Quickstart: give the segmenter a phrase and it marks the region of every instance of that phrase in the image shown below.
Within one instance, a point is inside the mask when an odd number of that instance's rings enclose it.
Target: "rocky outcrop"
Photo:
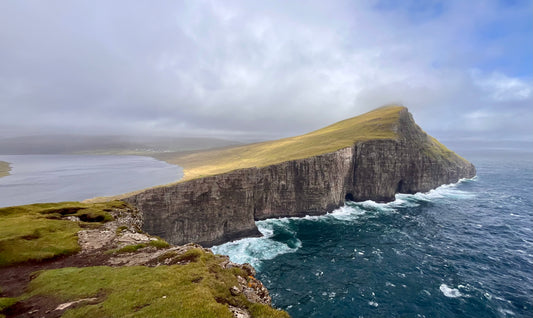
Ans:
[[[193,242],[208,246],[247,236],[259,235],[254,220],[279,217],[314,215],[323,214],[339,207],[347,200],[355,201],[372,200],[383,202],[394,200],[395,193],[408,193],[425,192],[444,184],[454,183],[461,179],[475,176],[475,169],[472,164],[447,149],[420,129],[415,123],[407,109],[402,109],[395,127],[396,138],[365,140],[333,152],[258,168],[248,168],[147,190],[124,199],[138,208],[144,215],[143,231],[159,236],[174,244]]]

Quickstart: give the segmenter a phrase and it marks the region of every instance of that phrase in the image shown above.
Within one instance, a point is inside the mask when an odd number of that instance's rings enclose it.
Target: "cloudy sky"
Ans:
[[[211,136],[242,139],[268,139],[304,133],[389,103],[400,103],[408,107],[419,124],[432,135],[444,139],[533,140],[533,10],[532,1],[491,0],[469,1],[458,0],[262,1],[53,1],[4,0],[0,5],[0,136],[64,133],[193,136]]]

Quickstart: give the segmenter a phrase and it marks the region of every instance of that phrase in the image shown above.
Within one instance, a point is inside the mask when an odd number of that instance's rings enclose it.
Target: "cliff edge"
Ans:
[[[259,235],[254,221],[268,218],[325,214],[341,206],[346,200],[354,201],[371,200],[382,202],[394,200],[395,193],[408,193],[425,192],[444,184],[454,183],[463,178],[470,178],[476,175],[475,167],[428,135],[415,123],[407,108],[400,106],[387,106],[304,135],[273,141],[213,151],[209,151],[165,159],[184,167],[185,178],[177,183],[144,190],[121,199],[138,208],[144,215],[143,231],[165,238],[173,244],[183,244],[193,242],[208,246],[247,236]]]

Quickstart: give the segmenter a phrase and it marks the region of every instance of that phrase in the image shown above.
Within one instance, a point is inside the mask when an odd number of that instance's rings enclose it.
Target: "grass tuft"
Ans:
[[[170,244],[164,240],[160,239],[156,240],[154,240],[149,242],[148,245],[151,246],[158,248],[156,249],[161,249],[170,247]]]
[[[282,318],[290,318],[289,314],[287,312],[280,310],[275,309],[270,306],[262,304],[256,303],[255,303],[248,306],[248,309],[252,317],[261,317]]]
[[[193,248],[178,256],[174,258],[175,263],[176,262],[198,262],[203,254],[205,253],[203,251],[197,248]]]
[[[160,262],[162,262],[168,259],[172,259],[179,255],[178,254],[176,251],[167,251],[157,257],[157,261]]]
[[[124,231],[128,230],[128,226],[122,225],[124,226],[119,226],[116,230],[116,234],[119,235],[121,235]]]
[[[142,248],[148,247],[146,246],[148,245],[144,243],[140,243],[138,244],[128,245],[121,248],[113,252],[118,254],[125,253],[133,253]]]
[[[18,298],[2,297],[0,297],[0,312],[1,312],[18,302]]]
[[[125,253],[133,253],[140,249],[150,246],[154,247],[158,249],[161,249],[170,247],[170,244],[165,241],[161,239],[156,239],[158,240],[153,240],[147,243],[141,243],[129,245],[123,247],[115,250],[111,250],[107,252],[110,253],[114,253],[118,254]]]

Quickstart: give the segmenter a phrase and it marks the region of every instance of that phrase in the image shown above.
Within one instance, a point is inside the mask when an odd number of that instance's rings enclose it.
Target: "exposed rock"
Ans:
[[[76,216],[67,216],[63,218],[66,220],[67,220],[75,222],[79,222],[80,220],[80,218]]]
[[[252,302],[256,303],[260,303],[264,304],[271,305],[271,298],[268,291],[264,286],[261,281],[252,276],[249,276],[247,286],[243,287],[243,292],[247,299]]]
[[[143,233],[138,233],[142,223],[142,215],[138,210],[127,208],[125,209],[117,209],[109,212],[113,217],[113,221],[108,222],[98,229],[93,229],[83,230],[78,232],[78,242],[81,248],[81,253],[87,253],[110,246],[121,247],[128,245],[148,242],[154,238]]]
[[[236,286],[232,286],[230,289],[230,293],[234,296],[236,296],[242,293],[242,291]]]
[[[158,239],[149,236],[149,235],[142,233],[138,233],[126,232],[121,235],[117,236],[116,240],[119,243],[119,247],[127,245],[143,243],[145,243]]]
[[[83,230],[78,232],[78,242],[80,246],[83,254],[85,253],[100,249],[106,246],[111,243],[116,236],[113,231],[107,230],[93,229],[95,230]]]
[[[161,237],[174,244],[194,242],[207,246],[215,245],[239,238],[260,235],[254,221],[269,218],[325,214],[341,206],[348,200],[356,201],[371,200],[382,202],[394,200],[395,193],[408,193],[425,192],[444,184],[455,183],[460,179],[476,176],[474,166],[441,145],[416,125],[407,109],[399,111],[399,118],[394,128],[397,138],[360,141],[339,150],[302,159],[287,161],[264,167],[243,169],[146,190],[123,199],[139,209],[144,217],[143,228],[146,232]]]
[[[256,274],[255,268],[250,264],[248,263],[244,263],[239,266],[246,271],[249,277],[250,276],[255,276]]]
[[[58,305],[56,309],[54,310],[59,311],[64,310],[73,305],[74,305],[85,302],[93,302],[98,300],[98,298],[84,298],[86,299],[82,299],[75,301],[69,302]]]
[[[249,312],[244,309],[236,307],[229,305],[229,308],[232,313],[234,318],[250,318],[251,316]]]

